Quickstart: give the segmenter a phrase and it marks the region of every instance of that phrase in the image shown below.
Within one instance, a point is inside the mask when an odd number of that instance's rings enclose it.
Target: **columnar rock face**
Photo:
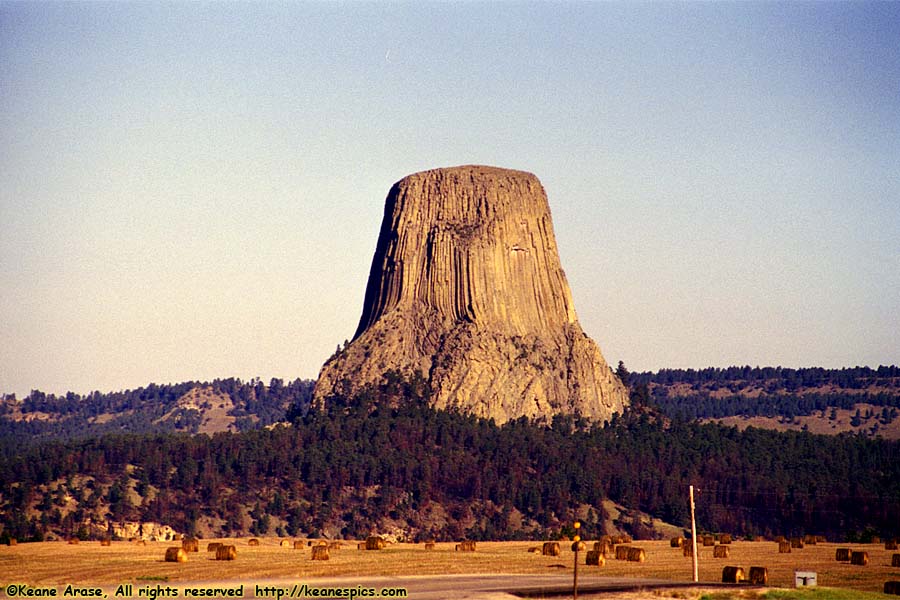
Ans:
[[[594,341],[587,337],[578,323],[570,291],[558,256],[546,194],[538,179],[530,173],[483,166],[464,166],[419,172],[402,179],[391,188],[369,277],[361,320],[353,341],[322,368],[314,394],[318,402],[337,390],[349,392],[367,383],[378,383],[388,369],[411,375],[419,371],[430,384],[437,408],[453,407],[501,422],[523,416],[539,418],[559,413],[574,413],[604,421],[627,404],[626,390],[610,369]]]

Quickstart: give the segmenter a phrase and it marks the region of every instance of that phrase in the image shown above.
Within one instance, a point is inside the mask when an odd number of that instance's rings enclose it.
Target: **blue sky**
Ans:
[[[741,364],[835,367],[900,363],[900,3],[591,3],[9,2],[0,3],[0,392],[115,390],[214,377],[313,378],[334,347],[355,332],[386,193],[393,182],[410,173],[433,167],[480,163],[533,171],[548,193],[562,260],[581,322],[613,365],[621,359],[633,370]]]

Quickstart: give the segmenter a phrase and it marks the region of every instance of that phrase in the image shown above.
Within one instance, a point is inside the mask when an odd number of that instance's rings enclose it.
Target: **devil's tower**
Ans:
[[[570,290],[559,260],[546,195],[538,179],[530,173],[483,166],[466,166],[421,172],[402,179],[390,189],[367,287],[361,320],[353,341],[322,368],[315,390],[316,401],[325,401],[334,390],[350,391],[368,383],[378,383],[388,369],[411,375],[418,371],[430,382],[436,408],[454,407],[501,422],[520,417],[548,417],[558,413],[577,413],[595,420],[605,420],[628,404],[626,390],[610,369],[595,342],[584,333],[577,321]]]

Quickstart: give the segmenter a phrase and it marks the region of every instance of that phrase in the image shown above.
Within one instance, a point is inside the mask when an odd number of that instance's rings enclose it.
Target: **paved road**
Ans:
[[[244,598],[277,598],[278,590],[282,590],[282,600],[289,598],[291,593],[299,593],[294,586],[306,584],[310,588],[340,588],[359,592],[373,589],[377,592],[386,588],[401,588],[406,590],[408,600],[513,600],[517,598],[561,598],[572,597],[572,574],[554,575],[472,575],[420,576],[314,579],[303,581],[286,580],[268,581],[244,586]],[[723,584],[707,583],[674,582],[670,580],[599,577],[579,577],[579,598],[587,598],[610,592],[665,587],[718,587]],[[307,595],[295,595],[294,598],[315,598],[307,591]]]

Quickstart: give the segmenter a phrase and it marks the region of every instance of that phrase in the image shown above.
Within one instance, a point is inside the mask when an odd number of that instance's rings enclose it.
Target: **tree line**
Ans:
[[[604,533],[603,500],[607,498],[685,527],[689,524],[687,485],[698,487],[697,517],[703,529],[740,535],[821,534],[836,539],[876,534],[885,537],[900,536],[900,443],[849,435],[818,436],[803,432],[775,432],[665,419],[637,410],[602,426],[574,416],[558,416],[543,424],[521,419],[499,426],[492,421],[429,407],[429,393],[422,381],[388,376],[381,386],[371,386],[351,396],[333,395],[320,408],[298,403],[290,413],[293,425],[244,432],[189,436],[184,434],[110,435],[91,439],[46,441],[26,446],[7,436],[0,438],[0,519],[5,533],[21,540],[76,534],[85,520],[140,520],[166,523],[189,534],[207,517],[223,523],[218,534],[330,535],[358,538],[377,530],[385,517],[405,524],[417,537],[443,539],[510,539],[547,537],[570,523],[578,507],[591,506],[583,536]],[[637,536],[648,533],[638,518],[620,524]],[[64,498],[75,498],[76,511],[64,510]],[[127,489],[135,489],[141,502],[131,502]]]

